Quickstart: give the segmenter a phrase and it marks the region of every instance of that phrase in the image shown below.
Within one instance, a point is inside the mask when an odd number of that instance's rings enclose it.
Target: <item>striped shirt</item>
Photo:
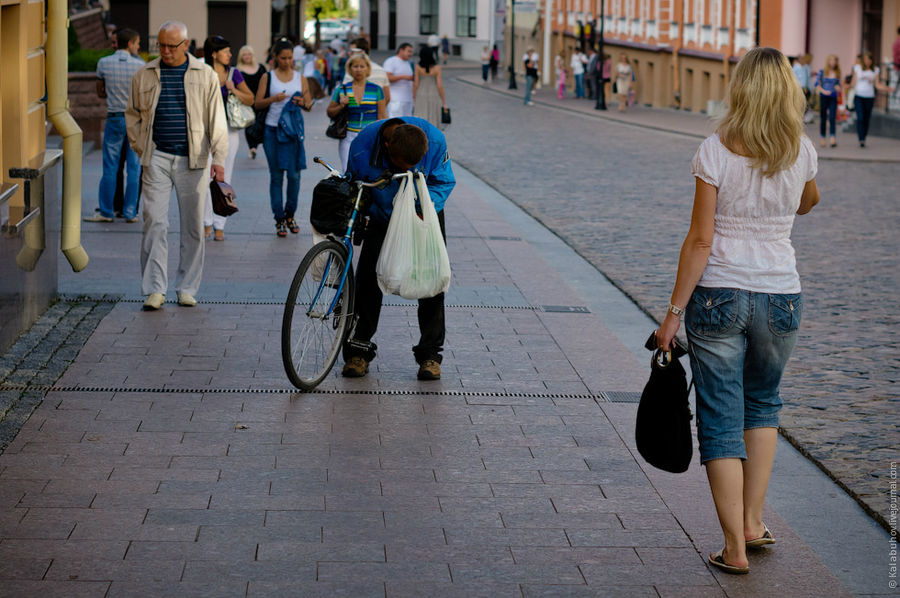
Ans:
[[[131,80],[134,74],[145,65],[144,61],[137,57],[132,55],[126,50],[117,50],[114,54],[100,59],[97,65],[97,77],[103,81],[107,96],[107,112],[125,112],[129,97]]]
[[[347,94],[349,98],[348,111],[348,120],[347,131],[352,132],[358,132],[370,124],[378,120],[378,102],[384,100],[384,94],[381,87],[373,83],[366,81],[365,89],[361,103],[353,96],[353,83],[345,83],[336,88],[331,100],[339,104],[341,93]]]
[[[178,67],[169,67],[160,61],[161,90],[153,123],[153,141],[158,151],[180,156],[188,156],[188,145],[186,101],[184,85],[184,79],[188,66],[188,60]]]

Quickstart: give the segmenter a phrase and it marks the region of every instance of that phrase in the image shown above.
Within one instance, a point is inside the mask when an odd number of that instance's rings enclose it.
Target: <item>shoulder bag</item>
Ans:
[[[247,127],[255,122],[256,116],[252,106],[246,105],[230,90],[226,100],[226,114],[229,126],[234,129],[242,129]],[[229,72],[228,79],[233,81],[233,74],[235,69],[231,68]]]
[[[332,119],[327,128],[325,133],[327,137],[339,140],[346,138],[348,121],[348,108],[345,107]]]
[[[249,145],[253,146],[262,143],[264,139],[265,129],[265,121],[268,111],[268,107],[256,111],[255,116],[255,120],[247,129],[245,134]],[[271,80],[274,75],[273,71],[267,71],[267,84],[264,98],[270,97]]]

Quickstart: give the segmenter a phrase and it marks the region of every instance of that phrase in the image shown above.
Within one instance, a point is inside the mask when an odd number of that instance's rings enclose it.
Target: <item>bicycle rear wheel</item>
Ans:
[[[314,246],[306,255],[298,268],[291,285],[284,309],[281,344],[283,363],[288,377],[296,387],[306,391],[313,390],[330,372],[341,350],[342,344],[351,327],[353,314],[353,269],[349,268],[342,288],[340,284],[347,259],[347,249],[336,241],[324,241]]]

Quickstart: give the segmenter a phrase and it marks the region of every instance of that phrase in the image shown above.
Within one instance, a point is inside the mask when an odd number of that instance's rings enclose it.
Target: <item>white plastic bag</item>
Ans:
[[[418,299],[432,297],[446,291],[449,287],[451,275],[449,259],[441,232],[439,222],[425,182],[425,177],[420,172],[415,180],[411,172],[401,180],[400,188],[394,199],[391,218],[376,266],[376,273],[379,286],[385,294],[395,294],[408,299]],[[415,203],[417,189],[422,218],[416,214]]]

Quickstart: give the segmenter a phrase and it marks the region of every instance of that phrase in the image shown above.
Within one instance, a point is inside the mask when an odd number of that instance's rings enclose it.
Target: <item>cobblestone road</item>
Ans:
[[[811,214],[796,220],[793,236],[805,295],[804,324],[782,391],[786,404],[782,417],[783,434],[849,490],[884,524],[889,512],[889,476],[891,464],[900,461],[899,393],[900,345],[897,340],[900,238],[900,219],[896,164],[821,161],[817,179],[823,201]],[[455,114],[447,135],[453,158],[528,211],[578,251],[655,318],[662,317],[674,281],[679,249],[689,224],[694,182],[690,174],[690,160],[699,143],[698,139],[615,123],[539,106],[525,108],[518,100],[447,78],[447,95]]]

